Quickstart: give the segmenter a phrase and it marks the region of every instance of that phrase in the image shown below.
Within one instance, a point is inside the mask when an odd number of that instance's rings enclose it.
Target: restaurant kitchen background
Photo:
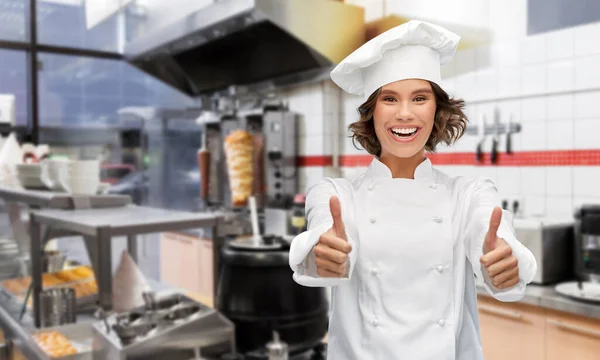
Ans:
[[[5,203],[0,221],[0,273],[2,280],[0,324],[7,340],[0,356],[44,358],[43,344],[68,340],[83,359],[95,352],[102,358],[148,358],[152,352],[183,359],[204,356],[214,358],[235,352],[244,358],[284,359],[276,354],[289,351],[290,358],[319,358],[326,348],[327,291],[302,288],[292,282],[287,260],[289,242],[304,226],[304,193],[323,177],[353,177],[366,169],[372,157],[352,143],[347,127],[357,119],[362,97],[345,94],[328,78],[329,72],[342,58],[379,33],[414,18],[434,22],[458,33],[463,38],[453,61],[442,68],[443,87],[452,96],[464,99],[469,123],[467,133],[454,147],[441,146],[429,157],[437,168],[451,175],[488,176],[496,183],[505,207],[513,212],[517,237],[536,255],[539,270],[523,301],[503,305],[477,288],[485,359],[600,359],[600,199],[600,106],[600,4],[592,0],[430,0],[420,1],[394,0],[123,0],[119,1],[43,0],[0,0],[0,180],[0,196]],[[42,291],[51,287],[75,288],[76,307],[70,320],[50,321],[44,297],[66,299],[70,295]],[[94,178],[49,179],[59,159],[67,159],[70,175],[93,165]],[[63,227],[71,233],[55,234],[37,258],[29,249],[44,238],[32,234],[44,226]],[[85,218],[86,211],[100,219],[96,224]],[[161,299],[162,291],[178,295]],[[167,331],[179,332],[168,341]],[[126,317],[112,313],[119,308]]]

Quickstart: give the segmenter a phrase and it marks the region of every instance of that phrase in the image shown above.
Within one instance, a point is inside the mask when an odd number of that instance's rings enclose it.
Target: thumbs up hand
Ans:
[[[329,277],[340,278],[345,276],[346,272],[346,265],[348,258],[348,254],[351,252],[352,248],[347,239],[345,228],[342,218],[341,207],[338,197],[332,196],[330,199],[330,210],[333,220],[333,224],[331,229],[321,235],[317,244],[314,248],[315,259],[318,275],[322,277]]]
[[[502,211],[501,207],[495,207],[493,211],[490,220],[489,228],[484,240],[483,249],[483,255],[480,260],[481,263],[485,268],[494,287],[498,289],[507,289],[517,284],[519,280],[519,275],[518,260],[512,253],[512,248],[501,238],[496,235],[501,221]]]

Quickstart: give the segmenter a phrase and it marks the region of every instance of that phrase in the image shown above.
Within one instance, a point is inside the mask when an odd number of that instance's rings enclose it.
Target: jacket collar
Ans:
[[[392,174],[390,169],[386,165],[380,161],[378,157],[374,157],[370,165],[367,170],[367,176],[375,178],[392,178]],[[414,179],[420,181],[433,181],[433,168],[430,160],[427,157],[423,162],[419,164],[415,170]]]

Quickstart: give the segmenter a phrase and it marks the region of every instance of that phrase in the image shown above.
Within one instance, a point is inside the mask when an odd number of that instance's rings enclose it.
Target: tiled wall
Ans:
[[[511,5],[498,11],[500,3],[494,0],[488,4],[490,24],[501,24],[499,17],[504,13],[519,14],[521,21],[510,30],[499,30],[499,40],[484,46],[459,51],[452,62],[443,69],[443,87],[454,96],[464,98],[467,103],[466,113],[474,124],[482,114],[491,122],[496,106],[500,111],[501,121],[506,122],[510,116],[522,125],[522,132],[513,136],[513,151],[518,152],[600,149],[600,42],[596,41],[600,33],[600,23],[581,26],[533,36],[524,36],[525,2],[513,0],[501,3]],[[525,163],[512,166],[469,165],[439,165],[440,169],[451,175],[486,176],[493,178],[504,198],[521,200],[524,215],[564,216],[572,214],[575,207],[583,203],[600,203],[600,166],[531,166],[537,164]],[[355,149],[347,135],[346,127],[358,118],[356,110],[363,98],[344,94],[330,82],[301,87],[287,93],[291,108],[302,114],[300,155],[333,155],[338,148],[341,155],[366,155],[365,151]],[[303,191],[324,176],[336,176],[336,167],[309,166],[301,169],[301,187]],[[454,147],[438,149],[440,154],[475,152],[476,137],[466,135]],[[376,17],[382,2],[373,0],[352,0],[366,7],[368,16]],[[364,167],[342,167],[339,176],[352,176],[364,170]],[[500,151],[504,151],[505,139],[502,135]],[[490,142],[487,138],[485,151],[490,151]],[[336,121],[338,134],[336,144],[335,125]]]

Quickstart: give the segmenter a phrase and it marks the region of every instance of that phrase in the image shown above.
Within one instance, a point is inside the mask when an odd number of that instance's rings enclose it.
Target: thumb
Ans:
[[[489,228],[485,238],[483,247],[484,253],[486,253],[494,249],[495,249],[497,238],[497,233],[499,226],[501,222],[502,215],[502,211],[501,207],[495,207],[492,212],[490,219]]]
[[[343,238],[341,239],[347,240],[346,237],[345,226],[342,219],[341,206],[339,199],[335,196],[330,197],[330,210],[333,220],[333,225],[332,227],[338,237]]]

